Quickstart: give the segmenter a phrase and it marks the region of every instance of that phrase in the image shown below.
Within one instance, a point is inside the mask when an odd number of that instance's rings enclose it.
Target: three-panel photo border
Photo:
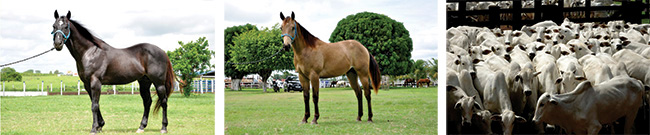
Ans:
[[[646,1],[618,0],[513,0],[491,1],[480,0],[412,1],[384,0],[265,1],[257,0],[224,1],[204,0],[174,1],[74,1],[20,1],[0,0],[0,134],[427,134],[650,134],[650,60],[650,4]]]

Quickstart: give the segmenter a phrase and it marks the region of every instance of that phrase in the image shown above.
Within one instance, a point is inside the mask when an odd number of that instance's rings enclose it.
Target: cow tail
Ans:
[[[380,75],[381,77],[379,67],[373,55],[369,53],[369,69],[371,82],[374,90],[377,95],[378,91],[381,82]]]

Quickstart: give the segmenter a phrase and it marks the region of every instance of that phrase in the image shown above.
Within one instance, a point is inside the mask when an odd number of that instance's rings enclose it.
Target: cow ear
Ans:
[[[549,102],[554,105],[557,105],[559,103],[554,99],[550,99],[550,101]]]
[[[521,75],[516,75],[515,78],[515,82],[517,82],[521,81]]]
[[[281,11],[280,16],[281,20],[284,20],[285,18],[285,17]]]
[[[562,78],[558,78],[557,80],[556,78],[555,84],[558,84],[562,82]]]
[[[491,120],[494,121],[501,121],[501,115],[499,114],[495,114],[491,116]]]
[[[516,37],[521,36],[522,33],[520,32],[515,32],[514,36]]]
[[[592,44],[587,44],[587,46],[590,50],[593,46]]]
[[[515,116],[515,118],[516,122],[521,123],[526,123],[527,122],[526,119],[520,116]]]
[[[523,50],[527,50],[526,49],[524,45],[518,45],[519,49]]]
[[[576,77],[575,79],[579,81],[583,81],[588,80],[584,77],[580,76]]]
[[[546,46],[540,46],[535,49],[538,51],[542,50],[542,49]]]
[[[457,87],[449,85],[446,87],[446,88],[448,92],[457,90]]]
[[[619,39],[623,41],[629,40],[628,39],[628,38],[623,36],[619,37]]]
[[[512,60],[510,55],[509,54],[505,54],[504,57],[504,58],[507,62],[511,62],[511,60]]]
[[[71,13],[72,12],[68,11],[66,17],[68,20],[71,18]]]
[[[295,15],[293,11],[292,10],[291,16],[292,20],[295,20]]]
[[[622,43],[625,47],[626,46],[632,42],[628,41],[625,41]]]
[[[512,51],[513,47],[512,46],[508,46],[507,48],[506,46],[506,52],[508,52],[508,53]]]
[[[458,110],[459,109],[461,108],[461,102],[460,101],[458,102],[454,105],[454,109]]]
[[[536,76],[535,77],[539,75],[541,72],[536,72],[532,74],[534,75],[532,76]]]
[[[485,50],[481,53],[484,55],[486,55],[492,52],[491,50]]]
[[[55,9],[54,15],[55,19],[58,19],[59,17],[58,11],[56,10]]]
[[[475,101],[474,102],[474,107],[479,110],[483,110],[483,109],[479,103]],[[473,97],[475,97],[474,95]]]
[[[481,60],[478,59],[474,59],[473,62],[473,64],[476,64],[480,62]]]
[[[498,37],[502,37],[504,35],[501,33],[496,33],[494,34]]]

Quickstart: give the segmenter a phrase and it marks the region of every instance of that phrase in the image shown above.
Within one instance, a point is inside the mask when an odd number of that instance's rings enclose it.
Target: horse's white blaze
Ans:
[[[63,21],[61,20],[57,23],[59,23],[59,25],[63,25]]]

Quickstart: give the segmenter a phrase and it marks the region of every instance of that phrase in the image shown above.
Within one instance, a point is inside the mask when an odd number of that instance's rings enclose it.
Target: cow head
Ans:
[[[474,119],[473,121],[476,123],[478,128],[482,131],[487,134],[493,134],[491,127],[492,119],[491,120],[492,114],[490,111],[486,110],[480,110],[474,113],[475,116],[473,117]]]
[[[537,124],[541,124],[541,122],[547,122],[548,124],[548,120],[547,118],[552,116],[552,114],[551,113],[555,111],[556,108],[559,103],[554,99],[553,95],[548,93],[545,93],[541,95],[537,103],[534,116],[532,120],[533,120],[533,122]]]
[[[464,96],[466,97],[462,97],[459,101],[458,100],[453,108],[460,111],[462,115],[462,121],[461,125],[463,126],[467,125],[471,125],[472,117],[476,109],[477,110],[482,110],[482,108],[479,103],[475,101],[476,96],[468,96],[470,97]]]
[[[513,111],[509,110],[506,110],[499,114],[492,115],[491,119],[494,121],[497,121],[501,122],[504,132],[504,134],[512,134],[512,131],[514,127],[515,122],[518,123],[524,123],[527,121],[523,117],[515,115]]]

